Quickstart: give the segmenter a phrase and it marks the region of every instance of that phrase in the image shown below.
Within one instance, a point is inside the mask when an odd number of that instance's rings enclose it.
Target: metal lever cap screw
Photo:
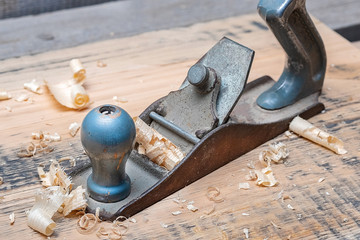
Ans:
[[[81,129],[81,141],[84,148],[91,161],[92,169],[92,174],[88,177],[87,184],[87,189],[91,198],[101,202],[114,202],[119,201],[127,197],[130,193],[130,179],[125,172],[125,167],[127,159],[131,152],[133,145],[136,133],[134,122],[127,112],[117,106],[111,105],[102,105],[89,112],[83,121]]]
[[[202,93],[207,93],[211,91],[214,87],[215,85],[216,75],[215,71],[201,64],[197,63],[190,68],[187,75],[187,80],[188,78],[189,83],[196,87],[197,91],[201,92]]]

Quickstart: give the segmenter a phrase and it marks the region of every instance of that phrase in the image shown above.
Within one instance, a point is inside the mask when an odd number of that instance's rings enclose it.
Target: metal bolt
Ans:
[[[187,78],[190,83],[191,84],[196,87],[199,92],[203,93],[207,93],[211,91],[214,87],[216,78],[216,74],[215,71],[201,64],[197,63],[190,68],[187,75]]]
[[[89,112],[83,121],[81,129],[81,141],[86,153],[91,160],[92,170],[92,174],[88,177],[87,184],[87,189],[91,198],[101,202],[114,202],[122,200],[130,194],[130,179],[125,172],[125,166],[132,149],[136,133],[134,122],[126,111],[117,106],[111,105],[105,105],[95,108]]]

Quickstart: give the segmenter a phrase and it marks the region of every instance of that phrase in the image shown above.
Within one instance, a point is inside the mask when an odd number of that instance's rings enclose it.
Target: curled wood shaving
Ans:
[[[75,136],[79,130],[80,128],[80,124],[76,122],[74,122],[70,124],[69,127],[69,132],[72,137],[76,137]]]
[[[209,215],[215,212],[215,204],[213,204],[211,209],[205,211],[203,212],[207,215]]]
[[[54,97],[59,103],[66,107],[75,109],[79,109],[83,108],[87,106],[89,102],[89,97],[82,85],[85,79],[85,74],[86,72],[81,63],[79,59],[74,59],[70,61],[70,67],[73,73],[73,79],[59,82],[57,83],[47,83],[47,86]]]
[[[247,190],[251,188],[250,187],[249,183],[239,183],[238,189],[243,189]]]
[[[64,171],[56,160],[53,160],[49,168],[49,172],[44,172],[43,167],[39,166],[38,169],[38,173],[40,178],[42,182],[42,185],[46,187],[55,186],[60,186],[62,190],[63,193],[68,193],[70,192],[72,188],[72,184],[71,180]]]
[[[76,165],[76,159],[74,157],[70,156],[65,156],[67,157],[63,157],[58,160],[59,164],[60,163],[64,161],[68,161],[70,162],[70,166],[73,167],[77,166]]]
[[[224,201],[224,199],[219,197],[220,193],[220,192],[219,188],[215,187],[208,187],[206,195],[207,199],[216,203],[219,203]]]
[[[49,237],[53,232],[57,224],[51,219],[56,211],[57,211],[64,201],[65,195],[61,192],[60,187],[52,187],[46,189],[43,191],[38,191],[35,196],[35,203],[29,213],[27,217],[28,218],[27,222],[28,226],[37,231]]]
[[[135,117],[134,119],[136,130],[136,141],[145,148],[145,152],[146,156],[148,156],[150,160],[159,165],[164,167],[169,171],[173,169],[184,157],[184,155],[178,147],[174,145],[171,141],[166,138],[149,126],[143,121],[139,117]]]
[[[261,162],[268,166],[270,165],[271,161],[273,161],[277,163],[282,160],[286,158],[289,154],[286,145],[280,142],[278,143],[274,143],[269,145],[268,149],[261,152],[260,151],[259,158],[260,162]]]
[[[54,150],[54,148],[49,145],[49,141],[47,141],[43,140],[43,136],[42,139],[38,142],[30,142],[28,146],[24,148],[20,149],[20,151],[16,154],[20,157],[31,157],[37,154],[38,153],[48,153]],[[33,132],[33,138],[35,138],[36,137]]]
[[[82,188],[82,186],[79,186],[75,189],[68,195],[66,197],[63,204],[64,204],[63,211],[64,216],[66,216],[75,210],[85,210],[85,209],[87,205],[87,201],[85,197],[85,189]]]
[[[11,94],[6,91],[2,90],[0,92],[0,101],[3,100],[7,100],[11,98]]]
[[[332,135],[312,125],[312,124],[305,120],[299,117],[296,117],[291,121],[289,129],[297,134],[314,142],[331,150],[340,155],[347,153],[347,152],[344,147],[344,143],[339,139]]]
[[[43,90],[41,88],[41,84],[35,79],[34,78],[31,82],[25,83],[24,84],[24,89],[25,89],[37,94],[42,94],[43,92]]]
[[[270,222],[275,228],[280,229],[281,229],[281,227],[273,222],[273,221]]]
[[[96,226],[98,222],[96,217],[95,215],[91,213],[87,213],[80,217],[77,222],[77,226],[76,228],[79,233],[84,234],[88,234],[94,231]]]
[[[113,221],[112,226],[112,231],[119,236],[124,236],[128,230],[128,224],[126,222],[127,218],[123,216],[119,216]]]
[[[117,96],[113,96],[113,101],[123,103],[127,103],[128,101],[128,99],[119,97]]]
[[[255,170],[255,172],[257,176],[257,181],[256,183],[260,186],[270,187],[274,186],[278,184],[278,182],[275,178],[272,171],[271,167],[270,166],[260,170]]]
[[[14,212],[9,215],[10,225],[13,225],[15,221],[15,213]]]

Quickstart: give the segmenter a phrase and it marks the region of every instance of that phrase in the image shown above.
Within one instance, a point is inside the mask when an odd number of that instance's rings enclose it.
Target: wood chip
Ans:
[[[219,197],[220,193],[220,192],[219,188],[215,187],[208,187],[207,191],[206,196],[208,199],[209,200],[214,202],[217,203],[223,202],[224,200],[223,198]]]
[[[244,228],[243,231],[245,235],[245,238],[248,239],[249,237],[249,229],[248,228]]]
[[[243,183],[239,183],[238,189],[243,189],[247,190],[251,188],[250,187],[249,183],[245,183],[247,182]]]
[[[43,135],[43,139],[46,141],[55,142],[61,141],[61,136],[57,133],[55,132],[54,134],[50,134],[48,133]]]
[[[11,98],[11,94],[6,91],[2,90],[0,92],[0,101],[3,100],[7,100]]]
[[[291,121],[290,126],[290,130],[296,133],[305,138],[310,140],[335,152],[336,153],[341,155],[347,153],[347,152],[344,147],[344,143],[339,139],[332,135],[316,127],[307,121],[299,117],[296,117]]]
[[[20,95],[15,98],[15,101],[19,102],[23,102],[28,100],[30,96],[27,94],[22,94]]]
[[[193,212],[199,211],[198,210],[198,208],[191,204],[188,204],[187,207],[187,209]]]
[[[170,226],[164,223],[160,223],[160,225],[164,228],[168,228]]]
[[[24,89],[25,89],[34,93],[38,94],[42,94],[43,92],[42,87],[41,89],[41,85],[36,79],[32,79],[32,81],[25,83],[24,84]]]
[[[107,66],[108,65],[101,60],[98,60],[96,64],[97,64],[97,67],[102,68],[103,68]]]
[[[291,204],[288,204],[287,207],[288,208],[292,210],[296,210],[295,209]]]
[[[172,215],[176,216],[181,214],[183,212],[179,211],[174,211],[176,212],[172,212]]]
[[[70,124],[69,127],[69,132],[72,137],[76,137],[75,136],[79,130],[80,128],[80,124],[76,122],[74,122]]]
[[[318,181],[318,183],[320,183],[324,181],[326,179],[324,178],[320,178]]]
[[[121,103],[127,103],[128,101],[128,99],[116,96],[113,96],[113,101]]]
[[[163,136],[155,130],[149,126],[142,120],[138,117],[135,117],[134,119],[136,130],[136,141],[145,148],[145,153],[148,158],[155,163],[166,168],[169,171],[173,169],[185,156],[180,149],[176,146],[169,140]]]
[[[245,178],[246,180],[251,181],[258,179],[257,178],[256,173],[254,171],[250,170],[249,172],[250,173],[246,175]]]
[[[243,216],[250,216],[250,214],[248,213],[242,213]]]
[[[15,221],[15,213],[13,212],[9,215],[10,225],[13,225]]]

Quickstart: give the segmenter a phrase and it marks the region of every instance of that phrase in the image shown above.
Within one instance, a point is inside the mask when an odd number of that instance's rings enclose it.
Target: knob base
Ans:
[[[129,196],[131,189],[131,182],[129,177],[126,173],[126,176],[124,180],[121,184],[114,186],[103,186],[99,185],[93,181],[92,176],[92,174],[88,177],[87,182],[87,190],[89,194],[90,197],[97,201],[101,202],[110,203],[120,201],[124,199]]]

